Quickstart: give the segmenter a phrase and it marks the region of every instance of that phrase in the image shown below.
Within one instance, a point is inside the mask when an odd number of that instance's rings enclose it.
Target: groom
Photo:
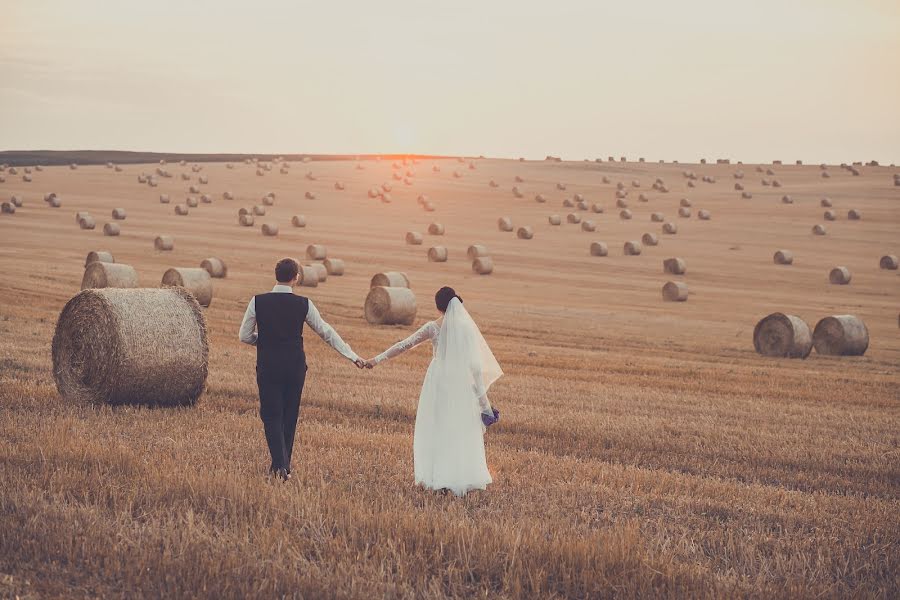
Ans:
[[[271,458],[270,473],[284,481],[290,479],[292,451],[307,367],[303,342],[303,323],[309,325],[326,343],[361,368],[365,368],[365,362],[357,356],[330,325],[323,320],[313,302],[305,297],[293,294],[293,287],[298,281],[299,264],[292,258],[284,258],[275,265],[276,284],[270,292],[257,295],[250,300],[241,325],[239,336],[241,342],[257,346],[257,380],[260,402],[260,413]]]

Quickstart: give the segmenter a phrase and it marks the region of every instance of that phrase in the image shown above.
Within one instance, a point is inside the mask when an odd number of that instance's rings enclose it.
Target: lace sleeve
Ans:
[[[395,344],[382,353],[375,357],[372,362],[376,365],[388,359],[393,358],[414,347],[424,342],[433,338],[435,333],[434,322],[429,322],[418,329],[415,333],[403,340]]]

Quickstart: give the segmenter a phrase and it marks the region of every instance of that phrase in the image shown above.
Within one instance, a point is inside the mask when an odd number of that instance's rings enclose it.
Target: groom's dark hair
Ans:
[[[450,302],[454,297],[458,298],[462,302],[463,302],[462,298],[457,294],[453,288],[445,286],[438,290],[438,291],[435,295],[435,300],[436,306],[441,313],[446,312]]]
[[[276,280],[281,283],[289,283],[296,277],[299,271],[299,267],[297,261],[292,258],[284,258],[279,260],[275,267],[275,272]]]

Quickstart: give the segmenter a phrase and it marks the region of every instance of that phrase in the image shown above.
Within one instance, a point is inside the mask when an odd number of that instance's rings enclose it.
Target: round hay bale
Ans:
[[[852,209],[848,211],[848,220],[860,220],[861,218],[861,212],[855,209]]]
[[[215,257],[210,257],[202,260],[200,267],[206,271],[213,278],[223,278],[227,277],[227,266],[222,259]]]
[[[493,269],[493,262],[491,256],[479,256],[473,259],[472,266],[473,273],[474,272],[481,275],[487,275],[492,273]]]
[[[320,283],[327,281],[328,272],[324,264],[320,263],[311,263],[304,266],[312,270]]]
[[[864,322],[859,318],[853,315],[837,315],[823,318],[816,324],[812,337],[812,342],[818,354],[838,356],[861,356],[866,352],[869,342],[869,334]]]
[[[643,234],[642,239],[642,244],[648,246],[658,246],[658,238],[655,234],[647,232]]]
[[[748,191],[744,191],[743,193],[742,191],[741,197],[744,199],[751,199],[752,197],[752,193]]]
[[[641,254],[642,250],[642,244],[638,241],[626,241],[623,247],[623,251],[626,256],[636,256]]]
[[[509,217],[502,217],[498,219],[498,230],[505,232],[509,232],[513,231],[514,227],[512,221]]]
[[[301,265],[298,272],[298,282],[301,287],[317,287],[319,282],[319,272],[315,269],[309,266]]]
[[[229,191],[225,191],[223,194],[223,199],[228,200],[232,200],[234,199],[234,195],[233,193]]]
[[[541,194],[537,194],[535,197],[535,201],[538,203],[544,203],[547,201],[546,197]]]
[[[239,221],[240,225],[247,227],[253,226],[255,222],[255,219],[253,215],[249,213],[245,214],[241,214],[239,217]]]
[[[60,197],[54,195],[48,202],[49,206],[53,208],[59,208],[61,205],[61,201]]]
[[[898,257],[895,255],[885,255],[880,258],[879,264],[879,268],[887,270],[898,270]]]
[[[589,207],[586,201],[581,201],[577,203],[577,208],[580,210],[586,211],[590,208]]]
[[[518,239],[524,239],[528,240],[532,239],[534,234],[532,227],[528,226],[518,227],[517,234]]]
[[[208,370],[208,346],[205,320],[195,299],[181,289],[145,289],[94,289],[82,291],[68,301],[60,315],[52,342],[53,375],[60,395],[68,401],[114,404],[142,404],[164,406],[192,406],[204,391]]]
[[[691,188],[694,188],[695,186],[695,184],[693,180],[689,180],[687,183],[687,186]]]
[[[783,195],[785,196],[782,196],[781,200],[783,204],[793,204],[793,200],[791,196],[787,195]]]
[[[120,226],[116,223],[109,222],[104,224],[103,231],[104,236],[120,236]]]
[[[367,193],[368,197],[371,198],[375,198],[379,196],[379,190],[376,188],[370,188]]]
[[[164,274],[161,281],[161,286],[175,286],[184,288],[190,292],[198,302],[200,306],[207,307],[211,304],[212,296],[212,286],[211,277],[205,268],[170,268]]]
[[[179,204],[174,206],[174,214],[181,216],[189,215],[189,208],[185,205]]]
[[[765,356],[785,358],[805,358],[810,354],[812,347],[812,338],[809,326],[800,317],[778,313],[773,313],[760,320],[754,328],[753,341],[756,352]]]
[[[446,247],[442,246],[435,246],[430,248],[427,253],[428,261],[431,262],[446,262],[448,257],[448,251]]]
[[[428,228],[428,233],[431,235],[444,235],[445,230],[443,225],[435,222],[430,224]]]
[[[604,212],[604,210],[603,206],[597,203],[593,203],[591,206],[591,211],[594,213],[600,214]]]
[[[557,226],[561,224],[561,217],[558,215],[551,215],[548,217],[548,221],[550,225]]]
[[[345,185],[342,182],[338,181],[334,183],[334,189],[338,191],[342,191],[345,189]]]
[[[817,224],[812,229],[812,233],[815,235],[819,236],[823,236],[827,233],[825,228],[823,225]]]
[[[607,184],[611,183],[611,181],[609,177],[605,175],[602,178],[602,183]]]
[[[604,257],[608,256],[608,248],[606,243],[598,241],[591,243],[589,252],[591,256],[600,257]]]
[[[85,262],[85,267],[94,262],[115,263],[114,257],[111,252],[105,251],[92,251],[88,253]]]
[[[565,183],[560,182],[556,184],[556,186],[557,190],[564,191],[568,188],[567,187]]]
[[[617,208],[625,209],[628,208],[628,204],[627,200],[623,199],[619,198],[621,199],[617,199],[616,204]]]
[[[195,185],[191,185],[189,188],[189,193],[193,194],[197,194],[201,192],[200,191],[199,187]]]
[[[188,207],[195,208],[198,206],[198,202],[196,198],[192,197],[187,197],[185,203]]]
[[[582,193],[575,193],[573,197],[573,200],[578,203],[585,202],[585,199]]]
[[[627,196],[627,191],[625,190],[620,190],[616,191],[615,196],[618,199],[625,199]]]
[[[380,273],[373,276],[370,282],[370,287],[403,287],[407,288],[410,287],[410,282],[406,274],[402,272],[392,271]]]
[[[21,208],[23,206],[24,202],[22,197],[21,196],[13,195],[10,199],[9,203],[15,207],[17,208]]]
[[[410,325],[414,322],[416,314],[416,301],[414,293],[407,287],[395,287],[375,286],[370,288],[364,304],[364,311],[367,322],[371,324],[378,324],[393,325],[397,324]]]
[[[591,232],[596,231],[596,223],[591,220],[586,220],[581,223],[581,227],[582,231]]]
[[[316,195],[314,192],[308,191],[304,194],[305,199],[312,200],[316,199]]]
[[[567,216],[567,222],[571,224],[577,224],[581,222],[582,220],[581,216],[576,213],[569,213]]]
[[[434,212],[436,207],[435,206],[432,202],[427,202],[427,203],[423,205],[423,209],[427,212]]]
[[[76,224],[78,224],[84,219],[91,216],[89,212],[85,211],[77,211],[75,214],[75,220]]]
[[[480,257],[489,256],[490,253],[486,245],[478,244],[473,244],[468,247],[467,252],[467,257],[471,260]]]
[[[345,264],[342,259],[330,258],[324,259],[323,265],[325,268],[328,275],[335,276],[343,276],[345,271]]]
[[[421,233],[412,231],[406,232],[405,240],[406,244],[411,245],[421,245],[423,242],[423,237]]]
[[[827,221],[836,221],[837,217],[835,211],[831,210],[826,210],[823,215],[823,218]]]
[[[664,234],[673,235],[677,234],[678,229],[676,223],[672,222],[665,222],[662,227],[662,231]]]
[[[306,227],[307,223],[306,219],[304,215],[294,215],[292,218],[292,226],[301,228]]]
[[[664,301],[677,302],[685,302],[688,298],[688,287],[685,282],[677,281],[667,281],[662,288],[662,296]]]
[[[642,193],[640,193],[638,198],[640,202],[649,202],[649,198],[646,194]]]
[[[390,184],[386,183],[381,185],[382,192],[389,192],[392,190],[392,186]]]
[[[679,217],[684,218],[690,218],[691,214],[691,210],[689,208],[683,207],[678,208],[678,213]]]
[[[126,220],[126,212],[124,208],[114,208],[112,211],[112,218],[116,220]]]
[[[771,182],[772,187],[779,188],[781,187],[781,184],[779,180],[775,179],[774,178]]]
[[[159,198],[160,203],[163,204],[168,204],[170,203],[170,199],[169,195],[165,194],[161,194]]]
[[[96,223],[93,217],[88,214],[86,214],[78,220],[79,227],[84,230],[92,230],[96,228]]]
[[[616,186],[617,190],[623,190],[625,189],[625,185],[624,183],[620,181],[621,182],[617,182]]]
[[[266,210],[265,206],[261,205],[255,205],[252,209],[253,214],[257,216],[263,216],[266,214]]]
[[[708,210],[702,209],[698,211],[698,215],[699,219],[704,220],[710,220],[711,218],[711,214]]]
[[[681,198],[680,202],[680,206],[683,207],[691,207],[692,205],[691,201],[689,199],[685,198]]]
[[[828,198],[827,197],[823,197],[820,201],[820,206],[826,208],[831,208],[833,205],[832,201]]]
[[[308,259],[321,261],[326,259],[327,255],[327,249],[324,245],[320,244],[309,244],[306,249],[306,255]]]
[[[169,235],[160,235],[155,238],[154,243],[154,248],[159,251],[169,251],[173,250],[174,246],[174,240],[173,236]]]
[[[261,228],[261,233],[265,236],[278,236],[278,225],[274,223],[264,223]]]
[[[651,214],[651,222],[663,222],[665,219],[663,213],[655,212]]]
[[[275,201],[275,197],[270,195],[267,195],[262,197],[261,201],[263,206],[270,206],[274,205]]]
[[[95,261],[86,265],[80,289],[109,288],[138,288],[138,272],[131,266],[126,264]]]
[[[208,194],[202,194],[200,197],[200,201],[203,203],[207,204],[211,204],[212,202],[212,197]]]
[[[848,268],[843,266],[839,266],[831,269],[829,276],[829,281],[831,284],[842,285],[846,285],[850,283],[851,279],[851,274]]]
[[[737,191],[743,191],[744,189],[744,188],[743,184],[739,183],[735,183],[734,185],[734,189]]]
[[[791,265],[793,262],[793,255],[791,251],[787,250],[777,250],[773,256],[773,260],[774,264],[781,265]]]
[[[821,173],[821,177],[824,178],[830,178],[831,176],[829,172],[827,171],[822,171]]]
[[[632,219],[632,213],[629,209],[624,209],[619,212],[620,219],[624,220],[628,220]]]
[[[683,258],[674,257],[663,260],[664,272],[669,274],[682,275],[686,272],[686,263]]]
[[[205,175],[201,175],[199,178],[199,183],[204,185],[208,184],[208,176]]]
[[[562,206],[567,208],[571,208],[575,206],[575,205],[574,201],[568,198],[567,198],[562,201]]]

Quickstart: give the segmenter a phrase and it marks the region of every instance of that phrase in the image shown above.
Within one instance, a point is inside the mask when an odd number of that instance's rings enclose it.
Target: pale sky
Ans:
[[[430,153],[542,158],[548,153],[574,160],[612,155],[686,161],[724,157],[754,161],[802,159],[811,163],[877,159],[883,163],[900,162],[900,1],[862,0],[684,0],[632,1],[390,0],[374,1],[87,0],[0,0],[0,149],[110,149],[185,152],[310,153]]]

